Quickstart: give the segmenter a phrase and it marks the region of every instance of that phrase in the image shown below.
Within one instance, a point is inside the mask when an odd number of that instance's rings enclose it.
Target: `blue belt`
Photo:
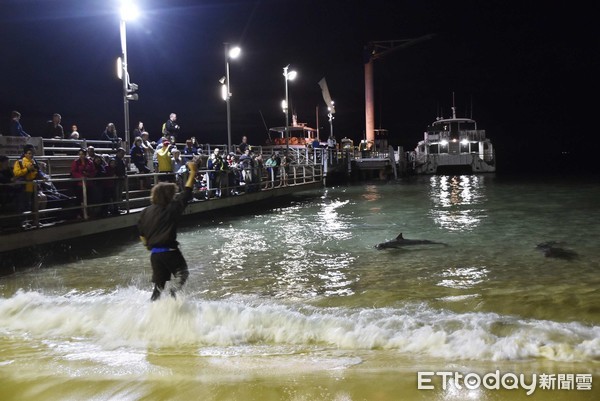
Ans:
[[[153,254],[158,253],[162,253],[171,251],[175,251],[176,249],[164,247],[155,247],[151,249],[151,253]]]

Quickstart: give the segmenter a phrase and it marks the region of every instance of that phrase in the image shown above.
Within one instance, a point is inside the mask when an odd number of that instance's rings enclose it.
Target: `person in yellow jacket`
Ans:
[[[26,147],[22,156],[22,158],[16,161],[13,167],[13,173],[17,182],[26,182],[22,186],[19,192],[19,196],[17,198],[17,209],[21,212],[31,210],[35,182],[33,182],[38,176],[39,167],[34,158],[34,152],[33,147]]]
[[[156,151],[157,162],[158,166],[158,173],[168,173],[163,176],[159,176],[158,180],[161,181],[174,182],[173,163],[171,151],[174,147],[168,140],[164,140],[161,148]]]

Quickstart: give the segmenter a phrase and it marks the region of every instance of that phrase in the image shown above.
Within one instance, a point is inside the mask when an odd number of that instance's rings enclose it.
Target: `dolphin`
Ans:
[[[560,247],[563,243],[555,241],[549,241],[547,242],[541,243],[536,246],[536,249],[542,252],[545,257],[560,259],[571,261],[579,258],[579,255],[575,251],[567,249]]]
[[[432,241],[428,240],[422,240],[406,239],[403,237],[403,233],[400,233],[395,239],[381,243],[377,244],[374,248],[380,249],[395,248],[399,248],[407,246],[420,245],[442,245],[447,246],[447,244]]]

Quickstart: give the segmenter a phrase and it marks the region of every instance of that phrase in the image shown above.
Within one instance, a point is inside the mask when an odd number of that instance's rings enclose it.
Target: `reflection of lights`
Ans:
[[[373,185],[368,185],[369,186],[366,186],[363,195],[362,193],[362,198],[368,201],[375,201],[381,198],[381,195],[377,186]]]
[[[482,191],[483,183],[483,178],[476,176],[468,176],[464,175],[459,177],[455,176],[451,177],[445,176],[433,176],[430,180],[430,197],[433,203],[430,213],[436,223],[445,228],[451,230],[473,229],[479,225],[481,221],[483,210],[472,207],[481,203],[483,195]]]
[[[462,139],[464,140],[461,140],[461,144],[464,145],[468,145],[469,143],[470,142],[466,139]]]
[[[449,269],[441,273],[442,280],[436,285],[450,288],[461,289],[471,288],[478,284],[482,283],[486,278],[489,272],[485,267],[480,268],[476,267],[464,267],[462,268]]]
[[[446,146],[448,145],[448,141],[447,140],[443,140],[440,142],[441,146]]]

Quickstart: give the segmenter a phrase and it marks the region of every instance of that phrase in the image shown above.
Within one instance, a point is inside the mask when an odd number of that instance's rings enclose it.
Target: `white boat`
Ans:
[[[468,118],[456,118],[456,108],[452,106],[452,118],[437,118],[427,129],[424,134],[424,139],[420,141],[414,151],[410,153],[409,158],[415,174],[466,174],[496,172],[494,148],[490,140],[486,138],[485,130],[478,129],[476,121]]]

